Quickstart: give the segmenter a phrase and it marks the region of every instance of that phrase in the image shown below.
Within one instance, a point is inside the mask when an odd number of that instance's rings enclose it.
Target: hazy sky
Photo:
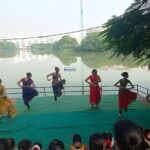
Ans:
[[[46,35],[71,31],[78,30],[80,29],[80,0],[0,0],[0,38],[19,37],[37,36],[42,35]],[[104,23],[113,15],[118,15],[122,14],[127,7],[134,1],[132,0],[82,0],[83,4],[84,20],[84,28],[88,28],[102,25]]]

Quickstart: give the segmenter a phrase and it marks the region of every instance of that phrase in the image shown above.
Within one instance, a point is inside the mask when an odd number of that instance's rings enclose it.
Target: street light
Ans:
[[[84,25],[83,18],[84,20],[83,15],[83,4],[82,0],[80,0],[80,24],[81,30],[85,29],[84,28]],[[82,31],[81,32],[81,40],[82,40],[84,36],[83,31]]]
[[[84,23],[83,20],[84,22],[83,15],[83,4],[82,0],[80,0],[80,24],[81,30],[85,29],[84,28]],[[82,96],[84,93],[84,78],[83,80],[84,74],[84,72],[83,61],[81,65],[82,65],[81,68],[81,72],[82,70],[81,74],[81,78],[82,82],[81,80],[82,90]],[[81,42],[83,40],[84,36],[84,35],[83,31],[81,31]],[[81,60],[82,60],[82,59],[81,58]]]

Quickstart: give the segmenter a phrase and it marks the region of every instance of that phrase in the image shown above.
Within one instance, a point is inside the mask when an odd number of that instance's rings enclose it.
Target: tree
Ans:
[[[99,34],[101,35],[105,38],[104,41],[108,43],[108,49],[113,48],[114,52],[115,55],[119,56],[122,54],[125,56],[129,56],[127,55],[132,54],[140,64],[147,65],[150,69],[150,0],[135,0],[135,2],[127,9],[123,15],[119,16],[114,16],[103,25],[103,28],[106,29]]]
[[[95,32],[91,33],[87,34],[87,35],[81,42],[80,46],[80,50],[85,51],[104,51],[105,49],[105,45],[103,41],[102,37],[100,37],[98,32]]]
[[[78,47],[78,43],[76,39],[66,35],[67,36],[63,36],[60,40],[53,43],[52,46],[52,50],[57,51],[63,50],[66,49],[72,49],[76,47],[77,45]]]
[[[7,57],[5,58],[10,57],[14,57],[17,53],[18,48],[17,47],[14,43],[6,41],[0,41],[0,57]]]
[[[42,55],[47,54],[51,54],[52,50],[51,46],[52,48],[52,44],[50,43],[36,43],[34,44],[33,44],[29,47],[31,50],[33,54],[41,54]]]

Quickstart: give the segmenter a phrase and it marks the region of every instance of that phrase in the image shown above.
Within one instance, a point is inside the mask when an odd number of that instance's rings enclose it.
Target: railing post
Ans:
[[[82,86],[82,96],[84,96],[84,86]]]
[[[65,95],[65,87],[63,91],[64,93],[64,97]]]
[[[149,93],[149,89],[147,89],[147,96]]]
[[[44,86],[44,95],[46,98],[46,91]]]
[[[139,91],[139,89],[138,84],[137,86],[137,95]]]

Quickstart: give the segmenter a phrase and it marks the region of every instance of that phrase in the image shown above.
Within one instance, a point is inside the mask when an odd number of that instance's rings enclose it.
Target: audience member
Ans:
[[[147,148],[149,148],[150,150],[150,128],[146,128],[144,131],[144,139],[147,144]]]
[[[9,150],[9,146],[7,141],[8,140],[4,138],[0,138],[0,150]]]
[[[32,149],[33,150],[42,150],[42,146],[41,142],[37,142],[33,144]]]
[[[83,144],[82,145],[82,140],[80,135],[78,134],[74,134],[73,137],[72,144],[69,149],[70,150],[87,150],[86,146]]]
[[[15,140],[12,138],[7,138],[7,141],[9,146],[9,150],[14,150],[15,148]]]
[[[47,150],[64,150],[65,148],[64,144],[61,140],[57,139],[53,139],[50,143]]]
[[[30,150],[32,147],[32,142],[30,140],[26,139],[22,140],[18,143],[18,150]]]
[[[142,128],[131,121],[127,120],[121,120],[117,122],[114,125],[114,131],[116,143],[117,148],[120,150],[144,150],[144,146],[143,145],[144,141],[143,130]]]
[[[111,133],[109,132],[105,132],[103,133],[102,134],[102,135],[104,139],[106,145],[106,149],[108,150],[112,149],[112,148],[114,144],[114,140]]]
[[[99,133],[95,133],[91,135],[89,141],[89,149],[92,150],[106,150],[106,144],[103,136],[101,136],[103,135]]]

